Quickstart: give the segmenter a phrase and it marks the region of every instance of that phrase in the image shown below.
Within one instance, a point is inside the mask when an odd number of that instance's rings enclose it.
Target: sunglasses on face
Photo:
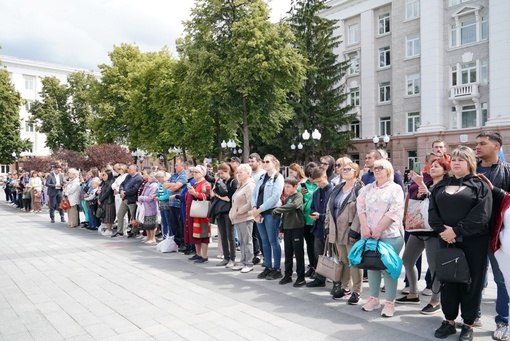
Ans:
[[[334,166],[339,168],[343,166],[340,164],[334,164],[336,165]]]
[[[267,160],[265,160],[261,162],[268,164],[272,162],[268,160]]]
[[[349,167],[346,167],[341,170],[344,172],[349,172],[353,170],[353,169]]]
[[[380,166],[375,166],[377,167],[373,167],[374,172],[375,171],[379,171],[384,169],[384,167]]]

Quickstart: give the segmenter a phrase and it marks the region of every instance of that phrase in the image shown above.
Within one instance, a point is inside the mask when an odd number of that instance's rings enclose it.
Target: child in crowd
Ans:
[[[273,210],[272,214],[277,215],[282,214],[282,222],[279,235],[280,239],[284,238],[285,262],[285,276],[278,282],[282,285],[292,282],[293,264],[293,258],[295,254],[296,264],[297,279],[293,286],[300,287],[306,284],[305,277],[304,244],[304,229],[303,200],[303,195],[297,191],[299,181],[293,177],[287,177],[284,182],[284,188],[287,195],[284,205],[278,207]]]

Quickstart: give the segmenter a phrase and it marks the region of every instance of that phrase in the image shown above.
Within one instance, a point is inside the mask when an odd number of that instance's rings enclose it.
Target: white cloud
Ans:
[[[175,40],[183,34],[182,20],[188,20],[194,0],[67,0],[14,0],[16,1],[0,1],[0,12],[2,16],[0,23],[0,54],[61,64],[89,69],[97,69],[98,64],[109,62],[108,53],[114,46],[123,43],[135,43],[144,51],[159,51],[166,45],[175,52]],[[269,5],[273,9],[272,14],[273,20],[279,19],[290,7],[290,0],[272,0]]]

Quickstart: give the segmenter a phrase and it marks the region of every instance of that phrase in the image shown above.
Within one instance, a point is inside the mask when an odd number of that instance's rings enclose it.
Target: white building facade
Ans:
[[[386,148],[396,168],[402,170],[407,166],[411,168],[414,161],[424,161],[425,154],[431,151],[432,140],[440,139],[445,141],[449,151],[461,143],[474,148],[476,135],[482,131],[495,130],[503,136],[504,143],[510,144],[510,33],[510,0],[333,0],[327,3],[331,8],[323,12],[324,17],[339,20],[337,34],[342,36],[343,41],[336,52],[342,60],[350,60],[351,64],[346,77],[346,88],[358,119],[350,127],[356,136],[349,154],[363,165],[366,152],[374,148],[373,138],[388,135],[391,139]],[[510,150],[504,148],[505,153],[510,156]]]
[[[32,103],[40,99],[39,93],[42,89],[42,78],[54,76],[62,83],[67,83],[67,76],[74,72],[87,70],[80,69],[54,64],[0,55],[1,67],[9,73],[11,81],[15,88],[21,95],[24,102],[20,109],[21,129],[21,138],[28,139],[32,142],[32,149],[28,152],[22,153],[21,157],[38,156],[43,156],[50,155],[51,151],[45,146],[46,140],[45,134],[39,133],[28,122],[30,118],[29,110]],[[0,165],[0,174],[4,174],[11,171],[12,165]]]

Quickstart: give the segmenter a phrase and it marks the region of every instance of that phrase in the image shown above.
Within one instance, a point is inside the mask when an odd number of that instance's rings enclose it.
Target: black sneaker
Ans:
[[[442,323],[442,324],[435,332],[434,336],[437,338],[446,338],[450,335],[455,334],[456,332],[455,326],[451,324],[446,320],[445,319]]]
[[[435,307],[430,304],[427,304],[421,311],[421,313],[427,315],[431,315],[436,313],[442,310],[440,304],[437,304]]]
[[[199,264],[208,263],[208,258],[199,257],[200,258],[196,260],[193,262]]]
[[[272,271],[268,268],[265,268],[258,276],[257,274],[257,278],[260,279],[265,279],[267,275],[270,275],[268,274]]]
[[[350,290],[340,289],[338,293],[335,295],[333,295],[333,299],[340,299],[348,297],[346,296],[351,296],[351,294],[352,294]]]
[[[193,261],[194,261],[200,258],[202,258],[198,255],[196,254],[191,257],[187,259]]]
[[[311,277],[314,272],[315,272],[314,268],[310,267],[305,273],[305,277]]]
[[[272,269],[268,275],[267,275],[265,279],[268,280],[275,280],[283,277],[282,272],[281,274],[281,269]]]
[[[292,282],[292,278],[289,276],[284,276],[279,282],[280,285],[284,285]]]
[[[349,298],[348,303],[350,305],[357,305],[359,303],[360,299],[360,294],[356,292],[353,292]]]
[[[396,303],[401,304],[420,304],[420,300],[419,297],[413,298],[409,298],[406,296],[404,296],[400,298],[395,300]]]
[[[298,278],[294,284],[293,283],[293,287],[301,287],[307,284],[306,283],[306,282],[304,278]]]
[[[472,327],[467,325],[463,325],[459,336],[459,341],[469,341],[473,340],[473,329]]]
[[[325,287],[325,282],[323,282],[317,279],[315,279],[315,280],[306,284],[306,287]]]
[[[261,258],[259,256],[255,256],[252,261],[253,264],[256,265],[260,263],[261,262]]]
[[[339,293],[341,289],[341,284],[338,282],[334,282],[333,287],[330,292],[330,296],[331,295],[335,296],[334,295]]]

